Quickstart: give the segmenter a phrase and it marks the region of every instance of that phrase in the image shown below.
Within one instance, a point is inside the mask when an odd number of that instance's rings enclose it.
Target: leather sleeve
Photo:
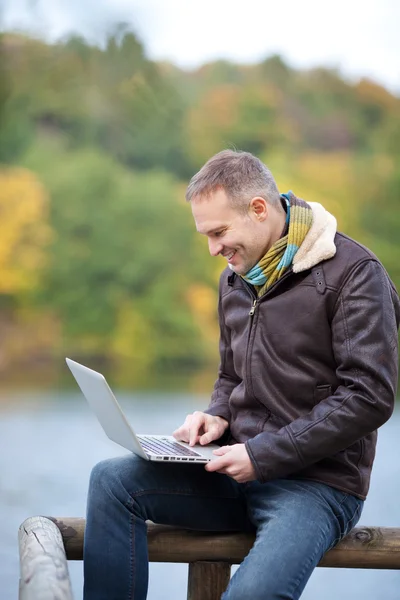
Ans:
[[[210,415],[223,417],[229,423],[231,419],[231,415],[229,405],[229,398],[234,388],[239,384],[241,380],[237,375],[234,368],[233,359],[233,355],[230,342],[230,334],[225,325],[222,313],[221,302],[221,290],[218,308],[220,332],[219,350],[220,354],[220,364],[218,378],[215,383],[209,407],[205,412]]]
[[[246,447],[260,481],[288,476],[322,459],[335,454],[378,428],[391,416],[394,406],[398,376],[398,345],[399,299],[383,267],[375,260],[367,260],[357,264],[347,278],[338,294],[332,319],[332,345],[337,368],[337,377],[341,383],[332,395],[318,403],[312,411],[295,420],[275,433],[263,432],[247,442]]]

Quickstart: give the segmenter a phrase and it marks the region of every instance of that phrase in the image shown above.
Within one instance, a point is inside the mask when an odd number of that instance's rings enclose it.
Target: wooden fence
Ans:
[[[19,600],[73,600],[67,560],[82,560],[85,520],[81,518],[30,517],[19,527],[20,574],[20,587]],[[222,533],[196,532],[149,523],[148,530],[149,559],[154,562],[189,563],[188,600],[219,600],[229,581],[231,564],[240,564],[254,543],[254,535],[239,533],[228,534]],[[345,568],[400,569],[400,528],[357,527],[334,548],[325,554],[319,566]]]

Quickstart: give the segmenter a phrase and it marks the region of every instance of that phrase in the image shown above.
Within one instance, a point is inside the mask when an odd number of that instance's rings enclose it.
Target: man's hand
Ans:
[[[246,448],[244,444],[237,444],[229,446],[224,446],[212,452],[219,457],[206,464],[205,469],[210,472],[214,472],[214,471],[228,475],[239,483],[243,483],[255,480],[257,477]]]
[[[183,441],[188,443],[192,446],[197,443],[205,445],[220,438],[229,425],[227,421],[221,417],[209,415],[202,412],[197,411],[187,416],[183,425],[173,432],[173,436],[179,441]]]

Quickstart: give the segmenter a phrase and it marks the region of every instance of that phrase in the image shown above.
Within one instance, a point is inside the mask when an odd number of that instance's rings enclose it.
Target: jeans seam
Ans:
[[[131,510],[130,517],[130,528],[131,532],[130,539],[130,553],[131,561],[130,559],[131,567],[131,575],[129,583],[129,597],[128,595],[129,600],[134,600],[134,594],[133,585],[135,573],[135,557],[134,546],[135,542],[134,535],[134,524],[133,511]],[[132,507],[133,503],[131,503],[131,509],[134,507]]]
[[[135,528],[133,526],[133,514],[131,513],[129,518],[130,534],[129,538],[130,552],[130,559],[131,567],[130,569],[131,575],[129,579],[129,589],[128,596],[129,600],[133,600],[133,580],[135,576],[135,569],[134,565],[135,561],[135,554],[133,550],[135,545],[134,537],[135,533],[134,532]]]
[[[317,554],[317,552],[315,552],[313,556],[309,558],[309,561],[304,565],[302,570],[298,578],[297,583],[296,582],[292,593],[292,597],[293,599],[294,595],[298,589],[304,578],[304,575],[309,565],[315,562],[315,558]]]
[[[340,502],[338,503],[339,507],[342,507],[345,502],[346,502],[349,497],[349,494],[345,493],[344,492],[344,496]]]
[[[349,526],[353,521],[357,514],[360,510],[361,506],[361,504],[357,504],[357,505],[351,516],[347,521],[345,528],[345,532],[334,540],[330,547],[327,549],[330,550],[337,544],[350,532],[353,527],[353,526],[349,528]]]
[[[351,517],[348,521],[346,531],[346,536],[349,531],[348,526],[349,528],[349,524],[353,522],[356,516],[360,511],[361,507],[361,504],[358,503]]]

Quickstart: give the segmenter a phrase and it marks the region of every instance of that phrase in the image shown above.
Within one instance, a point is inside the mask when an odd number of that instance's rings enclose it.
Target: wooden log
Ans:
[[[228,534],[190,531],[161,525],[148,524],[148,535],[149,557],[151,562],[167,562],[188,563],[200,561],[225,562],[231,564],[239,564],[248,553],[254,542],[254,535],[239,533]],[[326,553],[318,566],[345,568],[395,569],[400,569],[400,528],[359,527],[355,529],[333,549]],[[63,536],[67,557],[73,560],[81,560],[83,555],[84,518],[53,518]]]
[[[221,596],[226,589],[230,579],[230,571],[231,567],[230,563],[218,562],[198,561],[189,563],[188,588],[187,600],[220,600]]]
[[[65,550],[64,551],[63,539],[59,529],[49,519],[41,517],[32,517],[25,520],[20,526],[18,534],[20,559],[20,571],[19,600],[72,600],[72,593]]]
[[[374,569],[400,569],[400,528],[362,527],[364,528],[356,528],[335,547],[324,556],[319,565],[323,567],[361,568]]]
[[[67,558],[70,560],[83,560],[83,546],[85,523],[85,518],[77,518],[71,517],[63,518],[45,517],[51,521],[57,526],[61,533]]]

